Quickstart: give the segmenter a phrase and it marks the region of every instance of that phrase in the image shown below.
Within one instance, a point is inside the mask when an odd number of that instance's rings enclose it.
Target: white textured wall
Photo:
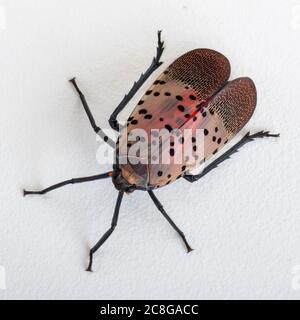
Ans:
[[[300,193],[299,189],[300,87],[300,1],[220,0],[111,1],[1,0],[0,56],[0,267],[0,298],[87,298],[92,299],[115,298],[300,298],[296,266],[300,264]],[[207,47],[220,51],[231,60],[232,78],[246,75],[254,78],[258,91],[258,104],[255,114],[243,132],[265,129],[281,133],[281,140],[265,139],[245,146],[241,151],[197,183],[179,181],[156,192],[167,211],[186,234],[195,251],[187,256],[179,238],[161,216],[145,193],[137,192],[124,198],[118,228],[95,258],[93,275],[85,272],[89,249],[109,226],[117,193],[109,180],[68,187],[42,197],[22,198],[21,191],[23,187],[41,188],[68,178],[105,172],[109,166],[100,167],[95,160],[96,141],[79,101],[67,80],[76,75],[100,126],[106,127],[110,114],[136,78],[148,65],[154,54],[157,29],[162,29],[167,48],[163,58],[166,66],[183,53],[196,47]],[[139,92],[122,116],[126,117],[143,92]]]

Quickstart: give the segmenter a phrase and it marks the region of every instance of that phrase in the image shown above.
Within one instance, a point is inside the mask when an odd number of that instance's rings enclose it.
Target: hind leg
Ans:
[[[200,174],[194,175],[188,174],[183,176],[186,180],[190,182],[194,182],[197,181],[219,165],[219,164],[228,159],[235,153],[239,151],[239,147],[240,148],[247,143],[253,141],[258,138],[271,137],[279,137],[279,134],[271,134],[267,131],[261,131],[251,135],[249,131],[243,138],[227,151],[214,161],[206,167],[204,169]]]

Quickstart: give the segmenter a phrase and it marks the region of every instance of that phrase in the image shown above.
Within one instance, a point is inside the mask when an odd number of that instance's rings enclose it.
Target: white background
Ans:
[[[297,268],[300,263],[300,193],[299,189],[300,123],[300,1],[222,0],[115,1],[1,0],[0,4],[6,13],[6,29],[0,30],[0,228],[0,265],[5,268],[6,290],[0,289],[0,298],[53,299],[99,299],[164,298],[168,299],[199,298],[259,298],[300,298]],[[255,81],[258,92],[258,104],[255,114],[239,137],[249,129],[253,132],[263,129],[281,133],[281,138],[260,140],[246,146],[238,153],[197,183],[191,184],[183,180],[157,191],[157,195],[170,215],[186,234],[195,251],[187,256],[181,241],[157,210],[145,192],[137,192],[124,198],[116,231],[95,257],[93,275],[84,271],[88,261],[88,250],[109,227],[117,194],[110,180],[66,187],[42,197],[22,198],[22,187],[38,189],[68,178],[95,174],[107,171],[110,166],[100,166],[96,161],[96,139],[77,96],[67,80],[76,75],[100,127],[107,127],[110,114],[136,79],[148,66],[155,52],[157,29],[162,29],[166,45],[164,57],[165,67],[184,52],[199,47],[207,47],[220,51],[228,57],[232,66],[232,77],[249,76]],[[125,119],[141,95],[140,91],[120,118]],[[143,88],[144,91],[158,73],[155,73]]]

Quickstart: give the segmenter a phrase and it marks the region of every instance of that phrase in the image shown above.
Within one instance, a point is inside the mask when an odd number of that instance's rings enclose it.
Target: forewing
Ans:
[[[169,130],[182,127],[190,116],[199,105],[205,101],[223,86],[230,76],[230,64],[226,57],[215,51],[207,49],[196,49],[183,55],[173,62],[155,81],[138,103],[128,119],[127,125],[129,134],[134,129],[140,128],[146,131],[149,141],[151,136],[151,129],[160,129],[165,128]],[[168,166],[170,171],[174,171],[171,165],[160,168],[156,165],[149,165],[149,184],[169,184],[175,177],[175,172],[168,172],[168,174],[160,176],[161,172],[166,170]],[[120,145],[126,143],[124,134],[120,140]],[[163,147],[168,148],[165,144]],[[182,170],[182,165],[179,169]]]
[[[201,103],[205,101],[221,88],[226,82],[230,75],[230,65],[228,59],[221,54],[213,50],[205,49],[195,49],[183,55],[173,62],[157,79],[141,99],[136,107],[131,114],[128,120],[129,129],[138,127],[148,131],[155,128],[160,129],[166,127],[179,128],[185,121],[188,113]],[[185,112],[181,111],[184,106]]]
[[[159,186],[170,183],[178,178],[186,171],[194,169],[198,165],[204,162],[214,155],[233,137],[244,127],[251,117],[255,109],[257,97],[255,85],[251,79],[247,78],[239,78],[230,82],[223,88],[186,121],[181,127],[182,133],[186,129],[192,129],[193,137],[188,141],[184,140],[184,144],[191,143],[194,152],[192,159],[183,159],[183,163],[179,165],[175,164],[171,166],[160,164],[151,166],[150,181],[153,185]],[[196,153],[197,149],[201,147],[196,139],[196,129],[203,129],[204,139],[203,154],[200,159]],[[165,148],[171,148],[173,147],[165,145]]]
[[[196,49],[185,54],[177,59],[161,74],[141,99],[129,118],[127,123],[128,135],[134,129],[144,129],[150,142],[151,136],[151,130],[166,128],[167,130],[178,129],[183,133],[185,129],[192,129],[193,133],[198,129],[204,129],[204,151],[202,157],[198,157],[194,154],[192,159],[183,159],[182,164],[174,164],[172,159],[180,149],[175,146],[170,145],[170,141],[162,141],[161,146],[162,150],[170,152],[171,158],[171,164],[153,163],[148,164],[148,184],[154,187],[163,186],[175,180],[187,171],[192,169],[218,152],[224,144],[242,128],[250,118],[256,105],[256,92],[254,84],[249,78],[241,78],[227,83],[230,73],[230,65],[228,60],[221,54],[215,51],[207,49]],[[189,142],[194,149],[200,148],[193,136]],[[126,142],[125,136],[121,133],[120,146]],[[150,148],[149,144],[146,148]]]

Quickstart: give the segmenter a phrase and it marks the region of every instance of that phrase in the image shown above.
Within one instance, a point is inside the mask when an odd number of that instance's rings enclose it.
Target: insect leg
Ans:
[[[91,125],[95,132],[107,143],[112,147],[114,148],[115,146],[115,142],[108,137],[102,130],[102,129],[97,126],[95,122],[95,120],[90,110],[84,95],[79,88],[76,82],[75,78],[74,78],[69,81],[72,83],[76,90],[81,100],[83,106],[87,115]]]
[[[121,112],[136,93],[149,77],[163,62],[160,61],[160,59],[164,50],[164,43],[161,39],[161,31],[158,31],[158,43],[156,55],[153,59],[151,64],[147,70],[146,71],[146,72],[141,75],[138,81],[134,82],[134,84],[127,95],[126,95],[114,111],[111,116],[109,120],[109,123],[112,128],[117,131],[120,131],[119,124],[117,120],[117,115]]]
[[[180,236],[182,239],[187,249],[187,251],[188,253],[192,251],[193,250],[190,246],[186,239],[184,234],[176,225],[168,215],[164,209],[162,205],[156,197],[153,192],[154,191],[149,190],[148,192],[151,198],[158,209],[166,219]]]
[[[62,187],[69,184],[74,184],[92,181],[103,179],[110,177],[112,173],[110,172],[109,172],[102,174],[93,176],[78,178],[68,180],[58,183],[47,188],[43,190],[39,191],[29,191],[23,190],[23,192],[24,196],[31,195],[42,195],[47,193],[51,191]]]
[[[218,158],[211,163],[206,167],[204,169],[201,173],[196,175],[192,175],[188,174],[183,176],[186,180],[190,182],[194,182],[198,180],[215,168],[222,162],[231,157],[234,153],[238,152],[240,147],[241,147],[247,143],[253,141],[257,138],[272,137],[279,137],[279,134],[270,134],[269,131],[261,131],[254,134],[250,135],[250,131],[238,142],[227,151]]]
[[[92,272],[93,257],[94,253],[98,250],[109,237],[112,233],[117,225],[119,214],[119,212],[123,196],[124,193],[120,191],[118,195],[118,196],[115,208],[114,213],[112,220],[110,229],[104,234],[96,244],[90,251],[89,257],[90,257],[88,268],[85,270]]]

